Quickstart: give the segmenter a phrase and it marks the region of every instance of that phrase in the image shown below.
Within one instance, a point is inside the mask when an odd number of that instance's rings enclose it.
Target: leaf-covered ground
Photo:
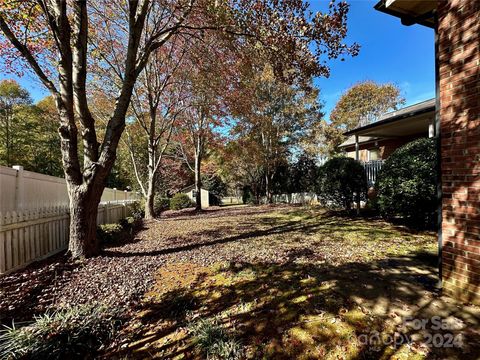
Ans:
[[[9,317],[26,318],[33,313],[72,304],[98,302],[124,308],[129,319],[118,338],[105,355],[132,358],[205,358],[208,350],[201,348],[191,329],[200,321],[209,321],[223,328],[240,346],[242,357],[252,359],[297,359],[448,358],[476,359],[479,352],[479,308],[459,304],[436,293],[436,234],[411,232],[380,221],[340,217],[318,208],[282,206],[216,208],[198,214],[188,211],[167,213],[160,219],[149,222],[131,240],[106,248],[101,256],[78,263],[64,263],[62,256],[0,279],[1,293],[0,310]],[[432,329],[432,320],[425,324],[424,329],[403,325],[405,319],[429,320],[435,315],[445,319],[444,329]],[[429,336],[437,333],[435,345]],[[440,342],[454,347],[438,347]]]

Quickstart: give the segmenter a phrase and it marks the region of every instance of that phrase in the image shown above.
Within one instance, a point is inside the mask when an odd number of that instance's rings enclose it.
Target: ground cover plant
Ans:
[[[436,290],[436,238],[434,233],[414,232],[374,219],[348,218],[313,207],[271,206],[238,206],[225,208],[212,208],[199,214],[192,209],[164,212],[162,220],[147,221],[131,241],[108,245],[99,257],[71,264],[65,269],[54,263],[40,269],[34,267],[1,279],[1,314],[6,310],[10,319],[2,318],[5,324],[12,318],[28,320],[28,315],[21,313],[27,303],[30,309],[39,314],[60,306],[75,306],[100,302],[112,308],[124,308],[127,320],[114,339],[101,350],[101,356],[125,358],[177,358],[196,359],[221,357],[226,358],[265,359],[339,359],[400,359],[451,358],[474,359],[479,350],[479,308],[459,304],[450,299],[439,296]],[[427,344],[421,332],[401,326],[406,317],[427,319],[436,314],[456,325],[454,333],[463,335],[463,346],[455,348],[435,348]],[[398,333],[410,336],[414,340],[397,346],[362,342],[362,335],[377,335],[387,338]]]
[[[16,325],[14,324],[10,327],[5,326],[0,332],[0,359],[59,359],[64,358],[77,359],[83,359],[94,354],[103,346],[109,342],[121,324],[121,320],[118,316],[119,311],[97,306],[83,306],[67,308],[52,312],[36,317],[32,323]]]

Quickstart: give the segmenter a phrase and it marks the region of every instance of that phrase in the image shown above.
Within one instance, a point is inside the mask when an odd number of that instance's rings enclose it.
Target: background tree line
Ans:
[[[24,89],[14,80],[1,80],[0,85],[0,164],[6,166],[21,165],[30,170],[54,176],[63,176],[63,168],[61,163],[60,142],[57,133],[57,115],[52,98],[48,97],[34,105],[28,91]]]

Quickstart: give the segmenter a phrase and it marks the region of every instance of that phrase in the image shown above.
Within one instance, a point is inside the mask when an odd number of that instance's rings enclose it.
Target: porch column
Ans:
[[[355,135],[355,158],[358,162],[360,160],[359,157],[359,139],[358,135]]]
[[[355,135],[355,157],[358,162],[359,160],[359,136],[357,135]],[[357,209],[357,215],[360,215],[360,191],[357,191],[356,197]]]

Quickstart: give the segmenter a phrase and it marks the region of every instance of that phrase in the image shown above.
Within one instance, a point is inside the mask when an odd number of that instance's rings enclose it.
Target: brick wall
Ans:
[[[387,159],[395,150],[404,145],[419,138],[423,137],[427,137],[428,134],[424,133],[426,134],[420,134],[416,136],[411,136],[392,139],[385,140],[380,143],[381,145],[381,158],[383,159]]]
[[[480,303],[480,34],[480,1],[449,0],[438,2],[439,21],[438,26],[438,50],[440,90],[440,109],[443,201],[442,206],[443,223],[442,227],[443,239],[443,283],[445,292],[471,302]]]
[[[386,160],[395,150],[404,145],[419,138],[427,137],[428,133],[423,133],[412,136],[407,136],[398,138],[394,138],[382,140],[377,140],[377,146],[375,146],[375,143],[360,144],[359,149],[359,159],[362,161],[368,161],[368,150],[371,149],[378,148],[380,155],[380,159]],[[345,148],[346,156],[355,159],[355,146],[353,145]]]

